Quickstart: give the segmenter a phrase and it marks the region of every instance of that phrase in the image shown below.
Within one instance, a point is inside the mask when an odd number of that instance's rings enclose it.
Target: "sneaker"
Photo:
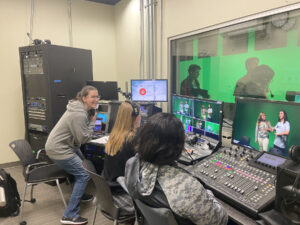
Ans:
[[[93,200],[94,196],[90,194],[83,194],[82,199],[81,197],[81,202],[88,202]]]
[[[61,220],[59,221],[63,224],[71,224],[76,225],[85,224],[89,221],[85,218],[83,218],[79,216],[74,218],[68,218],[64,216],[63,216]]]

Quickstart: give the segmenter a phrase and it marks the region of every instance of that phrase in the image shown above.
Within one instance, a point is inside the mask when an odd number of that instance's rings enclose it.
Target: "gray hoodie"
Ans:
[[[88,113],[86,109],[81,101],[72,100],[68,103],[66,112],[62,116],[50,133],[47,140],[45,148],[48,156],[55,160],[63,160],[72,157],[75,152],[79,149],[80,145],[87,142],[91,137],[93,133],[94,122],[89,119]]]
[[[156,198],[155,193],[157,193],[157,181],[160,186],[168,202],[170,209],[178,216],[185,219],[188,219],[195,224],[208,225],[223,225],[227,224],[227,214],[220,203],[215,199],[211,191],[205,189],[197,179],[190,174],[179,167],[166,165],[164,166],[157,166],[147,162],[140,160],[138,156],[136,156],[129,159],[126,164],[125,175],[125,183],[128,189],[129,194],[134,198],[141,199],[148,199],[144,197]]]

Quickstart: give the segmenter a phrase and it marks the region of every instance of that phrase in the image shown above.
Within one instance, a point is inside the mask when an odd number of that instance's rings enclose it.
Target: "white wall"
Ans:
[[[126,80],[129,83],[128,88],[130,88],[130,79],[139,79],[140,50],[140,32],[139,28],[140,24],[140,8],[139,0],[122,0],[114,7],[116,38],[116,48],[117,70],[117,78],[118,84],[125,92],[125,84]]]
[[[0,0],[0,76],[0,96],[2,97],[0,115],[1,132],[0,139],[0,164],[17,161],[17,158],[8,146],[11,141],[17,139],[23,139],[25,134],[20,68],[20,64],[18,52],[18,47],[29,45],[29,40],[26,34],[30,29],[31,0]],[[95,3],[82,0],[72,0],[72,7],[73,29],[73,46],[78,48],[91,49],[93,58],[93,71],[95,80],[116,80],[116,54],[114,21],[113,6]],[[59,45],[69,46],[69,25],[67,0],[35,0],[35,10],[33,32],[33,38],[46,39],[50,39],[52,44]]]

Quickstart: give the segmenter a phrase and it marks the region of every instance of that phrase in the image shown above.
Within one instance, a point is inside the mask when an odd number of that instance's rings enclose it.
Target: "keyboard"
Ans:
[[[106,135],[104,133],[94,132],[92,135],[92,140],[101,138],[102,137]]]

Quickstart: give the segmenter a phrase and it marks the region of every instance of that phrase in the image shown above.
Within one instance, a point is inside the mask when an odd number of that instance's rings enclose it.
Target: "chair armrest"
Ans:
[[[38,162],[36,163],[35,163],[27,165],[26,170],[26,174],[28,174],[30,170],[34,169],[34,168],[46,165],[48,165],[48,163],[46,162]]]
[[[43,149],[39,149],[37,152],[36,159],[39,159],[40,153],[43,151],[45,151],[45,148],[41,148]]]
[[[121,176],[116,179],[117,181],[120,185],[126,192],[127,193],[129,194],[127,187],[125,183],[125,177],[123,176]]]
[[[27,166],[27,169],[28,173],[24,175],[26,175],[25,180],[28,182],[34,183],[37,182],[44,182],[56,179],[67,177],[67,173],[60,167],[56,164],[49,164],[46,162],[40,162],[42,163],[38,163],[30,164],[29,170]]]

